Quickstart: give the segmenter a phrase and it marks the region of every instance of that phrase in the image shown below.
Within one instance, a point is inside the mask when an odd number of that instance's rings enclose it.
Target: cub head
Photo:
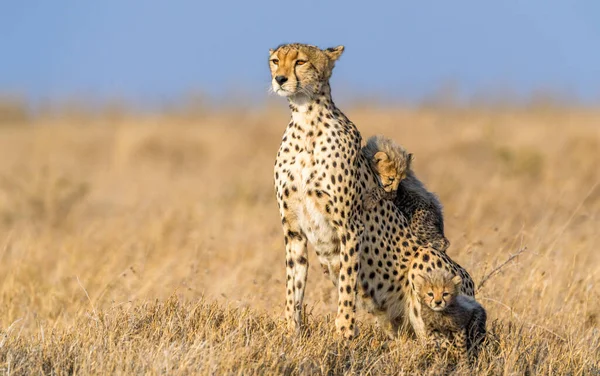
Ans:
[[[455,276],[448,272],[440,270],[435,270],[427,274],[418,276],[416,281],[418,293],[422,304],[428,307],[434,311],[442,311],[455,299],[458,294],[458,288],[462,281],[461,276]]]
[[[375,173],[381,185],[386,192],[396,192],[400,183],[404,179],[405,179],[411,168],[411,164],[413,159],[413,155],[406,152],[406,150],[400,146],[395,144],[392,140],[383,136],[373,136],[368,140],[366,145],[363,150],[370,163],[372,169]]]
[[[319,49],[318,47],[304,44],[295,43],[293,44],[285,44],[270,50],[269,59],[269,64],[272,80],[272,88],[275,93],[281,96],[290,97],[300,95],[311,98],[318,94],[321,88],[322,84],[328,82],[330,77],[336,60],[340,57],[344,50],[344,46],[340,46],[323,50]]]
[[[395,159],[391,158],[384,152],[377,152],[374,157],[373,161],[372,161],[374,169],[378,176],[381,185],[386,192],[393,192],[397,191],[399,184],[406,176],[410,159]]]

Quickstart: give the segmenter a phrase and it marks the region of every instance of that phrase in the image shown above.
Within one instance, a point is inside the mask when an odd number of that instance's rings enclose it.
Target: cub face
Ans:
[[[393,192],[397,191],[399,185],[402,180],[406,178],[408,167],[408,163],[401,163],[406,161],[391,160],[385,152],[377,152],[373,159],[374,167],[381,185],[386,192]]]
[[[340,57],[344,50],[343,46],[322,50],[317,47],[303,44],[286,44],[270,50],[269,60],[269,64],[272,80],[271,84],[274,92],[280,96],[287,97],[301,95],[311,98],[318,94],[321,88],[321,84],[329,79],[336,60]]]
[[[455,299],[458,294],[458,286],[461,284],[462,280],[460,276],[453,276],[451,273],[441,272],[432,272],[434,275],[421,276],[422,281],[418,286],[421,303],[427,306],[434,311],[442,311]]]

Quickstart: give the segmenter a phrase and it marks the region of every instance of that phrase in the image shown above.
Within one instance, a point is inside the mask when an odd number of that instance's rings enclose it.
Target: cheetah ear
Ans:
[[[328,48],[323,51],[326,55],[331,61],[335,61],[339,59],[339,58],[342,54],[345,48],[343,45],[341,45],[336,47]]]
[[[411,169],[414,158],[412,153],[408,153],[406,157],[406,170],[410,170]]]
[[[452,278],[452,281],[456,287],[462,283],[462,278],[458,275],[457,275]]]
[[[269,49],[269,53],[270,55],[273,54],[274,50],[275,49],[270,48],[272,49]]]
[[[375,153],[374,157],[373,157],[376,163],[387,161],[389,159],[388,155],[384,152],[380,152],[382,151]]]

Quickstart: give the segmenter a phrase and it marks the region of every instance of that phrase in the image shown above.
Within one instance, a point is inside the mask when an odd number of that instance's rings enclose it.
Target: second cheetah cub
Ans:
[[[461,278],[441,269],[437,269],[429,273],[421,275],[416,280],[419,299],[421,306],[421,313],[427,334],[439,344],[444,344],[449,340],[454,340],[454,344],[461,351],[461,357],[471,356],[476,357],[481,343],[485,337],[486,331],[486,321],[487,317],[485,309],[472,297],[458,294],[458,287],[461,283]]]
[[[442,207],[436,195],[428,191],[415,175],[411,168],[413,156],[402,147],[396,144],[390,139],[383,136],[372,136],[367,142],[366,146],[361,150],[369,161],[371,168],[377,177],[381,186],[366,192],[363,201],[365,210],[371,210],[383,199],[393,200],[395,204],[409,221],[412,233],[425,243],[440,251],[445,252],[450,243],[444,235],[444,231]]]

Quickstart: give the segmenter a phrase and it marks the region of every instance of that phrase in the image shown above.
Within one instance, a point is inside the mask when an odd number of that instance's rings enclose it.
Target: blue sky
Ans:
[[[191,93],[205,93],[211,96],[224,97],[231,93],[243,93],[266,99],[269,78],[267,64],[268,49],[284,42],[304,42],[326,47],[342,44],[347,48],[334,73],[334,94],[364,93],[418,101],[446,83],[453,82],[468,96],[501,89],[523,97],[539,89],[558,91],[586,101],[600,103],[600,1],[595,0],[411,1],[204,1],[106,0],[100,1],[33,0],[29,1],[3,1],[0,8],[0,92],[17,94],[34,100],[80,98],[110,99],[119,98],[138,103],[158,103],[171,101]]]

